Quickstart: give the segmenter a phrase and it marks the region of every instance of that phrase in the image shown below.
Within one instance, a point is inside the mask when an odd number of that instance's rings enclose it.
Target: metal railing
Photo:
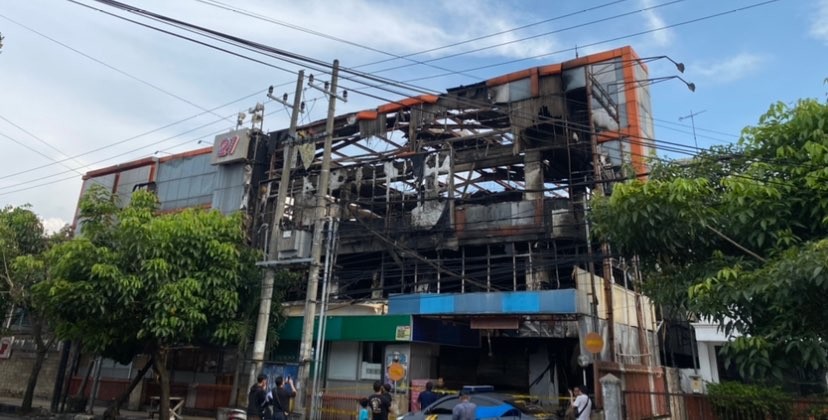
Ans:
[[[797,398],[780,395],[779,398],[760,400],[743,397],[713,397],[703,394],[667,393],[657,393],[642,391],[623,391],[623,404],[624,418],[628,420],[663,419],[688,420],[828,420],[828,398]],[[666,411],[664,406],[659,402],[666,402]]]

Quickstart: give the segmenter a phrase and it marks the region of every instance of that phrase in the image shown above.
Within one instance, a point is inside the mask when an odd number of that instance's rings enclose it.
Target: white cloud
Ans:
[[[816,8],[810,28],[809,32],[811,36],[828,44],[828,0],[819,0],[817,3]]]
[[[68,224],[68,222],[60,218],[56,217],[46,218],[41,220],[41,221],[46,232],[48,234],[54,233],[58,231]]]
[[[658,47],[665,47],[670,45],[674,38],[672,30],[668,29],[663,29],[651,33],[650,36],[651,41]],[[643,12],[646,23],[646,28],[649,30],[659,28],[666,26],[664,19],[657,13],[655,9],[651,9]],[[657,5],[653,0],[640,0],[640,4],[642,8],[651,8]]]
[[[726,83],[735,81],[743,78],[752,73],[757,71],[760,66],[768,60],[768,56],[752,53],[744,52],[725,59],[715,60],[711,60],[694,64],[691,68],[696,72],[713,83]]]

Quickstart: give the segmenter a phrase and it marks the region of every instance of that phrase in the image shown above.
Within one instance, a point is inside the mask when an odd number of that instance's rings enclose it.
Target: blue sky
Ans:
[[[762,3],[758,0],[432,1],[232,1],[233,6],[281,23],[268,22],[218,7],[230,0],[123,0],[135,6],[328,62],[338,57],[343,66],[352,67],[390,58],[388,54],[403,55],[450,45],[496,33],[502,34],[410,57],[456,73],[412,82],[422,88],[440,91],[517,70],[574,58],[576,44],[581,55],[631,44],[642,57],[664,55],[686,64],[684,78],[697,84],[695,94],[675,79],[651,87],[657,140],[693,145],[689,121],[677,122],[680,116],[704,110],[695,120],[700,148],[735,141],[742,127],[755,123],[772,102],[808,97],[825,98],[828,63],[828,0],[803,1],[783,0],[622,40],[604,41]],[[6,1],[0,9],[0,32],[6,37],[0,64],[0,205],[31,203],[51,228],[72,219],[81,183],[79,173],[128,160],[197,148],[199,139],[211,142],[216,132],[233,127],[233,115],[265,100],[266,86],[294,83],[294,74],[237,58],[129,23],[68,1]],[[401,59],[359,69],[370,72],[405,65],[379,74],[403,82],[448,72]],[[338,104],[338,114],[376,106],[382,101],[353,92],[347,104]],[[267,106],[266,130],[287,126],[287,114],[272,102]],[[306,120],[323,119],[326,107],[314,91],[308,90]],[[661,59],[650,64],[652,78],[678,74],[670,63]],[[149,22],[89,0],[77,2],[144,22]],[[257,55],[258,59],[294,72],[296,65]],[[373,90],[371,94],[390,101],[399,97],[390,91]],[[203,112],[251,94],[248,98],[208,113]],[[571,15],[515,31],[511,29],[566,15]],[[300,31],[298,27],[341,39],[334,40]],[[341,82],[352,90],[360,87],[356,82]],[[293,90],[285,85],[276,92]],[[478,50],[449,58],[442,57]]]

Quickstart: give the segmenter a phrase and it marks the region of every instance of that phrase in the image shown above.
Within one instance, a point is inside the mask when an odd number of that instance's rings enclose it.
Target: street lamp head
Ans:
[[[687,83],[687,85],[688,89],[692,92],[695,92],[696,88],[695,84],[691,82],[692,83]]]
[[[684,73],[685,69],[685,67],[684,63],[675,63],[677,69],[680,73]]]

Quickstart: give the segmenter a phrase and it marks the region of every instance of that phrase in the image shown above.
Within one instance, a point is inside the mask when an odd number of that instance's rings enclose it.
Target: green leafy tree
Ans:
[[[134,193],[128,206],[120,210],[112,194],[102,188],[93,187],[83,198],[80,207],[82,235],[55,248],[50,254],[50,278],[36,289],[55,320],[55,330],[61,338],[82,340],[86,350],[125,362],[139,353],[149,354],[161,388],[161,418],[169,418],[170,376],[166,366],[169,351],[173,346],[212,343],[223,345],[237,342],[243,331],[238,319],[242,294],[250,285],[246,277],[254,260],[253,252],[246,246],[241,215],[225,216],[216,211],[190,209],[171,214],[157,214],[157,198],[150,192],[141,191]]]
[[[592,216],[598,236],[611,242],[620,252],[640,255],[647,276],[646,291],[657,301],[684,315],[695,314],[708,317],[720,323],[726,333],[737,332],[743,335],[724,346],[727,362],[735,362],[744,376],[757,379],[783,375],[798,370],[802,373],[828,367],[828,325],[825,321],[824,297],[828,291],[828,106],[816,100],[802,100],[792,105],[775,103],[755,126],[745,128],[738,145],[711,150],[690,160],[656,164],[648,181],[635,180],[615,186],[611,197],[596,199]]]
[[[16,311],[28,320],[30,327],[30,333],[35,343],[35,358],[24,395],[21,408],[23,412],[31,411],[33,397],[39,374],[48,351],[54,343],[55,338],[39,303],[33,296],[33,287],[46,279],[47,273],[44,253],[53,245],[67,239],[70,231],[65,229],[51,236],[47,235],[37,215],[27,207],[6,207],[0,211],[0,256],[2,263],[0,270],[0,309],[9,320]]]

